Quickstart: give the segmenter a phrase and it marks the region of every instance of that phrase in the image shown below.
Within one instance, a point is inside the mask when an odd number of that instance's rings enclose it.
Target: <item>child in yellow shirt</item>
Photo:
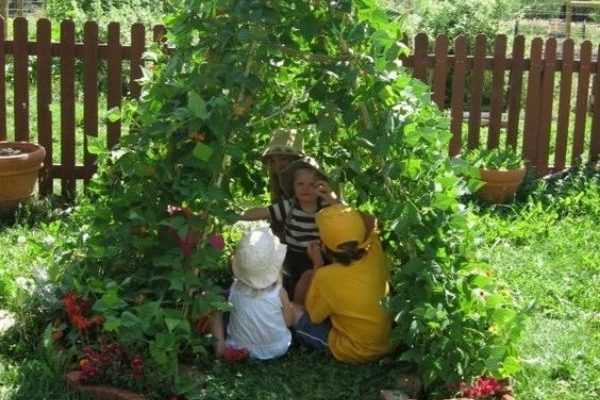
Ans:
[[[391,317],[381,304],[388,291],[389,269],[376,230],[368,232],[363,218],[359,212],[345,205],[339,204],[325,208],[317,213],[315,219],[319,230],[321,241],[333,263],[324,266],[319,246],[313,243],[308,251],[315,269],[304,274],[298,286],[295,301],[304,298],[305,313],[299,317],[294,326],[296,337],[301,344],[318,349],[326,349],[337,359],[344,362],[365,362],[377,359],[389,352],[390,346]]]

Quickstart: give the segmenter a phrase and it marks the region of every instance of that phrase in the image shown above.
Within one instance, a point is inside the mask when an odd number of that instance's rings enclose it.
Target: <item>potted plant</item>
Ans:
[[[476,149],[469,152],[466,158],[471,165],[479,169],[480,180],[483,184],[476,193],[483,200],[490,203],[503,203],[513,199],[517,189],[522,182],[526,171],[522,157],[511,147],[504,149],[497,148],[489,150]]]
[[[25,142],[0,142],[0,213],[11,211],[22,201],[28,198],[32,195],[34,187],[38,177],[38,171],[42,168],[46,153],[45,149],[41,146],[36,144]]]

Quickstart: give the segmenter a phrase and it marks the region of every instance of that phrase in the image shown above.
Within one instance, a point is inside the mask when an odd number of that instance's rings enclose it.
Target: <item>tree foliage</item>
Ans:
[[[84,221],[79,232],[80,245],[70,250],[73,263],[66,278],[67,285],[95,302],[93,309],[107,318],[102,329],[123,344],[142,350],[154,364],[162,380],[171,382],[179,393],[192,397],[195,389],[176,372],[180,359],[201,359],[206,356],[206,340],[191,329],[197,318],[210,309],[224,308],[214,274],[225,269],[226,257],[209,244],[209,237],[234,221],[238,198],[262,194],[266,185],[256,160],[275,127],[301,127],[307,132],[308,151],[328,168],[350,202],[380,217],[387,252],[393,264],[392,293],[387,305],[395,317],[394,341],[398,346],[398,358],[415,365],[431,393],[444,393],[448,384],[484,374],[510,376],[519,366],[512,344],[520,329],[519,316],[506,289],[498,289],[490,268],[476,259],[469,212],[457,199],[469,190],[455,172],[447,155],[449,138],[448,123],[430,100],[428,87],[410,77],[397,59],[403,48],[398,27],[373,0],[348,1],[292,0],[179,0],[166,21],[173,53],[167,56],[156,49],[152,71],[145,71],[143,100],[125,106],[121,113],[131,121],[133,133],[124,137],[118,149],[103,155],[99,173],[90,186],[91,200],[79,209]],[[182,251],[189,237],[193,252]]]

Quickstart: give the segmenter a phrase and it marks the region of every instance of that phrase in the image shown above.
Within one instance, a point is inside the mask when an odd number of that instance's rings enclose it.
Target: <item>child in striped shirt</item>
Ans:
[[[338,202],[337,197],[330,187],[326,176],[321,170],[317,162],[309,157],[304,157],[291,163],[281,175],[281,182],[283,190],[287,193],[289,198],[282,198],[267,207],[260,207],[247,210],[242,216],[242,220],[256,220],[267,219],[283,224],[284,228],[284,243],[288,245],[288,250],[284,264],[284,288],[293,296],[296,284],[303,272],[312,268],[312,262],[307,253],[310,242],[319,241],[319,233],[315,221],[315,214],[321,209],[327,206]]]

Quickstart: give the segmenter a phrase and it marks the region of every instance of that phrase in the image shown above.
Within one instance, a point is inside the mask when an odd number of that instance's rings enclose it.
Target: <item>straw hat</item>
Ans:
[[[268,287],[277,281],[280,276],[283,262],[286,254],[287,246],[281,243],[268,227],[261,227],[252,229],[244,235],[233,257],[232,264],[233,272],[236,278],[247,285],[255,289],[263,289]]]
[[[359,212],[348,206],[343,204],[337,204],[325,208],[318,212],[315,217],[315,221],[318,227],[322,242],[331,250],[337,251],[340,244],[355,241],[361,248],[365,245],[364,241],[366,233],[366,228],[362,218]]]
[[[314,170],[319,180],[320,179],[329,182],[327,175],[322,170],[317,161],[311,157],[306,156],[290,163],[280,176],[280,185],[286,196],[290,197],[290,198],[294,196],[294,177],[297,170],[302,169],[310,169]]]
[[[270,157],[276,155],[291,156],[300,157],[304,156],[303,149],[303,135],[296,129],[289,129],[279,128],[274,132],[269,145],[262,154],[263,162]]]

